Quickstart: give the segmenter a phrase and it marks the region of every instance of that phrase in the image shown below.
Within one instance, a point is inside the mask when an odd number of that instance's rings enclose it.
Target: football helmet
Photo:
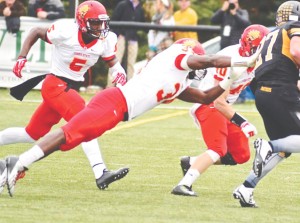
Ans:
[[[85,1],[78,6],[76,12],[76,21],[81,31],[90,35],[95,38],[104,39],[107,37],[109,30],[109,16],[108,16],[105,8],[102,4],[97,1]]]
[[[192,51],[193,54],[204,55],[205,53],[205,51],[200,43],[196,40],[189,38],[183,38],[178,40],[173,44],[181,44],[183,48],[183,51]]]
[[[275,22],[276,26],[280,26],[284,24],[289,21],[299,21],[300,19],[300,2],[296,1],[286,1],[280,5],[276,13],[276,20]]]
[[[268,28],[262,25],[255,24],[247,27],[242,34],[240,40],[240,45],[239,52],[241,56],[248,57],[254,54],[264,36],[265,36],[270,32]]]

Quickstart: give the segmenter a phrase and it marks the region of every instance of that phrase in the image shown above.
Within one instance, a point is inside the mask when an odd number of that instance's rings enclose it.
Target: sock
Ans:
[[[265,176],[279,164],[284,158],[285,157],[283,157],[277,153],[276,154],[272,154],[266,161],[263,167],[262,173],[260,177],[257,177],[254,173],[252,169],[250,173],[251,174],[249,174],[244,183],[243,183],[245,187],[250,188],[255,188],[256,186],[263,177]]]
[[[182,179],[179,183],[178,185],[185,185],[189,187],[191,187],[191,186],[194,182],[200,175],[200,174],[197,169],[192,169],[190,168]]]
[[[300,140],[300,136],[298,135],[292,135],[287,137],[275,140],[273,140],[272,139],[271,144],[273,148],[273,151],[274,153],[281,152],[295,153],[299,153],[300,151],[300,146],[299,148]]]
[[[0,132],[0,145],[4,145],[16,143],[34,143],[35,141],[35,140],[31,138],[25,130],[25,128],[17,127],[11,127],[13,128],[8,128],[1,131]]]
[[[106,166],[104,162],[101,154],[99,145],[97,139],[94,139],[88,142],[84,142],[81,144],[84,152],[88,159],[91,166],[96,179],[100,178],[103,174],[103,172],[106,168]]]
[[[23,166],[27,168],[33,163],[38,160],[44,157],[44,153],[41,148],[37,145],[35,145],[30,149],[23,153],[19,156],[19,161],[22,165]]]

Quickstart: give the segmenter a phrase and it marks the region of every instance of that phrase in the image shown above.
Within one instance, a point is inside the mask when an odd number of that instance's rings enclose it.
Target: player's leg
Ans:
[[[239,199],[240,205],[243,207],[257,207],[253,197],[254,190],[258,183],[272,170],[282,161],[290,155],[291,154],[287,155],[283,153],[280,153],[276,154],[272,154],[266,161],[260,177],[259,177],[251,170],[249,174],[246,178],[246,180],[233,191],[233,196],[235,199]]]
[[[128,49],[127,66],[127,80],[129,80],[133,77],[134,73],[134,65],[136,62],[137,57],[138,53],[138,42],[130,42],[128,45]]]
[[[17,143],[32,143],[36,141],[32,138],[30,136],[26,131],[24,127],[11,127],[0,131],[0,145],[5,145]]]
[[[226,136],[227,138],[227,121],[214,107],[207,105],[209,106],[202,106],[196,110],[195,114],[201,126],[202,133],[203,137],[208,149],[207,151],[196,157],[192,157],[190,162],[191,166],[185,175],[175,188],[173,188],[172,193],[176,195],[197,196],[191,189],[192,184],[212,165],[222,156],[226,153],[227,149]],[[210,127],[214,126],[214,128]]]
[[[61,117],[62,117],[68,122],[78,113],[85,108],[85,103],[84,99],[80,96],[78,92],[73,89],[64,90],[55,95],[48,93],[54,84],[57,89],[57,85],[65,85],[66,83],[60,79],[56,77],[51,75],[47,80],[48,85],[44,85],[45,92],[43,96],[47,101],[49,105],[53,109],[59,113]],[[108,171],[102,157],[99,145],[97,139],[82,143],[82,147],[84,152],[88,159],[96,180],[97,181],[104,173],[108,174],[104,170]]]
[[[65,125],[61,128],[49,133],[33,147],[19,156],[16,162],[10,162],[8,159],[7,164],[12,163],[8,172],[8,179],[7,181],[9,192],[12,196],[14,192],[15,183],[19,173],[27,169],[33,163],[38,161],[59,149],[66,151],[75,147],[84,141],[88,141],[102,135],[106,131],[112,128],[124,119],[124,115],[127,111],[127,106],[122,94],[118,88],[111,88],[100,93],[95,96],[88,106],[74,117]],[[106,187],[113,181],[115,176],[111,175],[105,179]],[[120,179],[126,175],[128,171],[121,175],[118,179]],[[12,157],[8,157],[9,160]]]
[[[227,145],[228,149],[228,153],[231,155],[232,159],[232,164],[230,162],[226,164],[226,159],[222,159],[223,157],[221,159],[222,164],[229,165],[240,164],[246,163],[250,158],[250,152],[249,141],[248,139],[242,131],[240,127],[237,126],[230,122],[228,122],[228,127],[227,125],[228,130]]]

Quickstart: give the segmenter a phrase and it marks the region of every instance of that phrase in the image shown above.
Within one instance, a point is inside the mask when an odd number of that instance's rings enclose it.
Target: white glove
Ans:
[[[231,78],[233,82],[234,81],[238,79],[239,79],[239,77],[243,74],[247,72],[248,67],[231,67],[230,70],[230,80]]]
[[[123,73],[119,71],[116,71],[112,73],[113,80],[112,83],[115,84],[125,85],[127,80],[126,79],[126,75],[124,70],[124,73]]]
[[[246,121],[242,123],[240,127],[241,127],[241,129],[247,138],[251,137],[257,134],[257,130],[256,127],[247,121]]]
[[[229,88],[233,82],[239,78],[244,72],[247,72],[248,67],[231,67],[230,70],[230,72],[227,72],[227,73],[222,81],[219,82],[220,87],[224,89],[225,90]]]
[[[234,56],[231,60],[231,67],[246,67],[244,66],[250,67],[254,67],[257,59],[260,54],[262,47],[263,44],[266,38],[266,36],[265,36],[260,43],[260,44],[255,53],[249,57],[240,57],[234,58]]]
[[[126,82],[126,73],[124,69],[118,61],[114,66],[110,68],[111,70],[113,79],[112,83],[115,84],[121,84],[123,86]]]

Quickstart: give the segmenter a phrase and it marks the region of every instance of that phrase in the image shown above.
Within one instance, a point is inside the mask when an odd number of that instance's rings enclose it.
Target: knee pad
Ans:
[[[208,149],[206,152],[210,157],[213,161],[215,163],[218,159],[219,161],[220,155],[219,154],[212,150]]]
[[[236,161],[235,161],[230,153],[225,154],[222,158],[221,156],[221,163],[225,165],[235,165],[237,164]]]

